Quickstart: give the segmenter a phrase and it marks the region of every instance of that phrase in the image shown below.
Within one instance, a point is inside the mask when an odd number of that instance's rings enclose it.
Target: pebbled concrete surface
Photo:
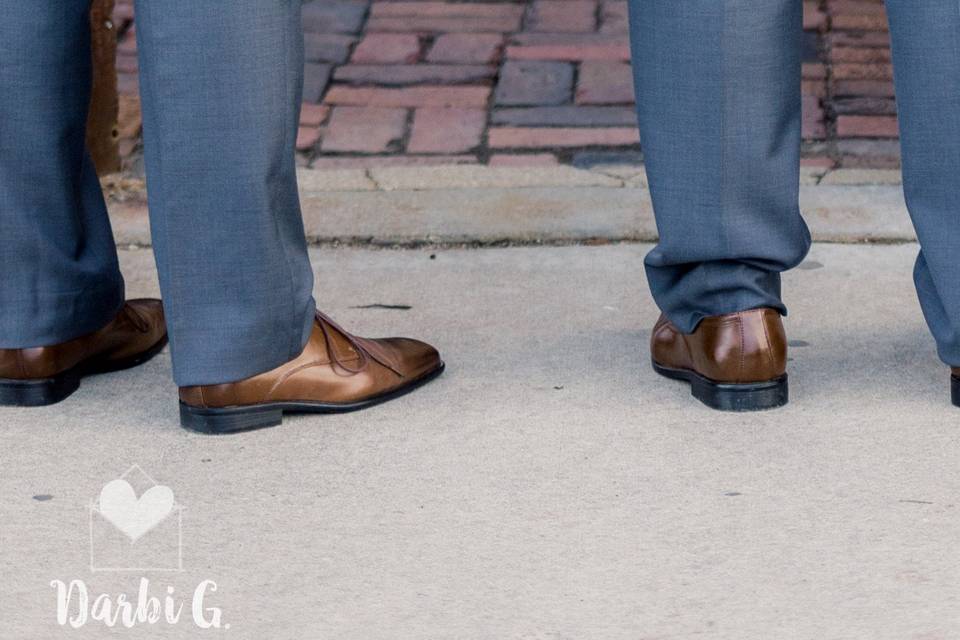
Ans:
[[[32,410],[0,409],[0,573],[0,636],[7,638],[306,638],[593,638],[854,639],[951,638],[960,635],[959,411],[948,404],[947,375],[924,328],[910,278],[915,245],[891,246],[816,245],[804,266],[786,276],[793,402],[782,411],[745,415],[716,414],[694,403],[684,385],[656,377],[648,368],[645,341],[657,313],[645,290],[641,245],[422,251],[314,250],[320,304],[347,326],[366,334],[409,333],[438,343],[448,362],[447,374],[414,395],[365,412],[341,416],[289,418],[278,428],[233,437],[205,437],[180,430],[167,352],[140,369],[88,379],[76,395],[58,406]],[[135,463],[172,490],[183,510],[183,572],[91,573],[87,506],[106,483]],[[54,580],[83,579],[90,590],[135,598],[139,576],[149,577],[151,594],[162,597],[168,584],[186,601],[180,623],[108,630],[94,621],[77,630],[57,626]],[[190,619],[190,592],[205,578],[218,582],[206,604],[221,607],[228,630],[200,632]],[[131,296],[157,293],[151,253],[144,250],[121,252]],[[412,305],[409,311],[353,308],[374,303]]]

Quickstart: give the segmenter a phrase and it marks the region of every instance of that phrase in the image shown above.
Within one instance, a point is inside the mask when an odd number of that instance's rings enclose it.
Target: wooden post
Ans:
[[[117,130],[118,104],[116,62],[117,38],[116,28],[111,19],[115,0],[92,0],[90,13],[93,63],[93,81],[90,108],[87,126],[86,141],[99,175],[103,175],[119,171],[121,166],[118,150],[118,134]]]

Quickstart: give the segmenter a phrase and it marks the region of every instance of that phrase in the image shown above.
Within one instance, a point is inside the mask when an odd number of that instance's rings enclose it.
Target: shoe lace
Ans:
[[[366,369],[371,358],[367,351],[356,338],[346,331],[322,311],[316,309],[315,316],[324,337],[325,346],[331,362],[350,374],[358,374]],[[334,346],[332,337],[329,330],[328,325],[337,331],[357,353],[361,361],[357,368],[352,368],[346,365],[340,358]]]

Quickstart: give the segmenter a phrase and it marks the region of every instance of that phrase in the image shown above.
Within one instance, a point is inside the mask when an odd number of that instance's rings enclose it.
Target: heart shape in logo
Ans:
[[[151,487],[138,498],[132,486],[123,478],[110,481],[102,488],[99,499],[99,510],[102,515],[134,543],[153,528],[162,522],[172,511],[174,504],[173,492],[169,487],[158,485]]]

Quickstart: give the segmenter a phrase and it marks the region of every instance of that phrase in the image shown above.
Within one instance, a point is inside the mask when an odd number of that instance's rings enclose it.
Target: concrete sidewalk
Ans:
[[[394,167],[344,170],[300,170],[299,179],[306,234],[311,242],[418,246],[425,243],[443,244],[556,243],[602,240],[655,241],[657,234],[644,166],[598,164],[587,167],[503,167],[475,166]],[[899,170],[803,168],[801,173],[800,206],[816,240],[832,242],[896,242],[916,240],[902,195]],[[145,190],[141,181],[114,177],[106,183],[115,233],[121,245],[150,246]]]
[[[167,584],[186,602],[181,623],[130,630],[131,638],[194,638],[201,635],[190,620],[190,592],[203,579],[217,581],[207,603],[223,609],[224,637],[279,640],[311,638],[717,638],[741,640],[954,638],[960,635],[960,519],[957,514],[960,411],[949,406],[947,378],[921,319],[909,275],[917,247],[816,245],[807,261],[784,279],[790,315],[792,403],[782,411],[745,415],[719,414],[700,407],[682,384],[660,379],[649,368],[645,343],[657,312],[648,297],[641,264],[647,245],[622,245],[461,250],[314,249],[318,300],[336,319],[364,334],[400,333],[429,338],[441,347],[449,366],[446,375],[414,395],[365,412],[342,416],[289,418],[278,428],[232,437],[205,437],[180,430],[167,352],[140,369],[90,379],[63,405],[33,410],[0,409],[2,451],[0,636],[7,638],[125,637],[95,621],[77,630],[58,628],[53,580],[83,579],[92,593],[136,594],[138,573],[90,573],[87,508],[102,486],[135,463],[173,491],[183,510],[183,573],[149,573],[151,594],[163,598]],[[151,252],[121,251],[131,296],[158,293]],[[358,307],[373,304],[411,304],[409,311]]]

